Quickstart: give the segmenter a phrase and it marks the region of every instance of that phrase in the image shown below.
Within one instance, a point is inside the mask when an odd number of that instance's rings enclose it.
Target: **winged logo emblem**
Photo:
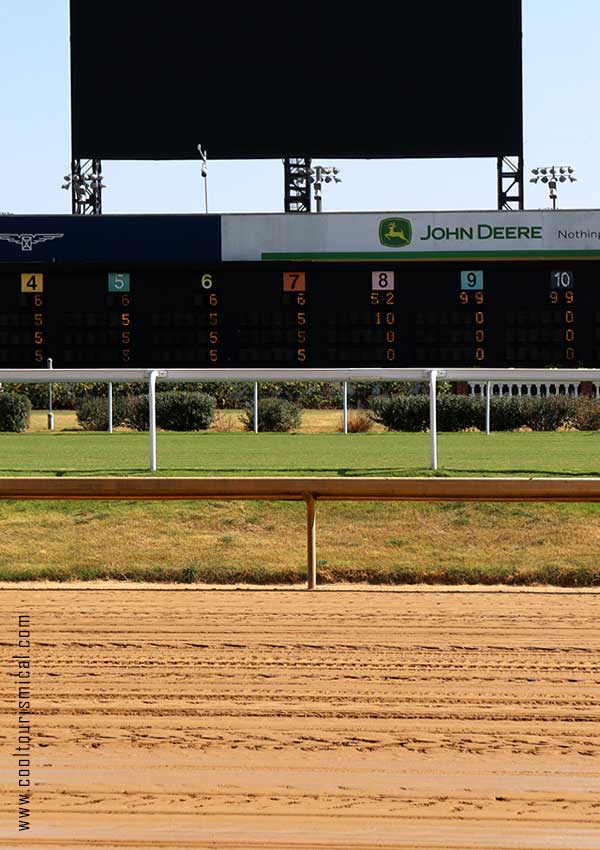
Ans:
[[[29,234],[25,233],[21,234],[15,233],[0,233],[0,240],[18,244],[22,251],[31,251],[35,245],[52,240],[59,239],[64,237],[64,233],[45,233]]]

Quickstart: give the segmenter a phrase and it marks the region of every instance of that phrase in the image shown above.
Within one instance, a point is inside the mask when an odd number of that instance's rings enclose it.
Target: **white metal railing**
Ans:
[[[25,382],[51,382],[55,383],[74,382],[147,382],[152,371],[157,371],[157,382],[175,382],[264,381],[268,382],[287,381],[396,381],[423,382],[428,380],[432,369],[436,369],[439,379],[454,382],[488,382],[515,384],[568,383],[592,382],[600,384],[600,368],[546,369],[471,368],[467,367],[451,368],[441,368],[434,365],[421,368],[346,368],[342,369],[286,368],[267,369],[259,368],[214,368],[178,369],[154,367],[125,369],[0,369],[0,383]]]
[[[150,471],[157,470],[156,449],[155,382],[197,382],[244,381],[252,382],[325,381],[346,383],[360,381],[401,381],[422,383],[428,380],[430,397],[431,469],[438,469],[436,409],[437,382],[441,380],[471,384],[485,390],[486,402],[486,433],[490,434],[490,405],[494,387],[579,387],[581,382],[590,382],[596,387],[596,396],[600,395],[600,368],[564,369],[434,368],[385,368],[311,369],[280,368],[272,369],[162,369],[158,368],[114,369],[56,369],[0,370],[0,383],[18,383],[123,382],[148,382],[150,410]],[[344,420],[347,429],[347,392],[344,392],[345,407]]]

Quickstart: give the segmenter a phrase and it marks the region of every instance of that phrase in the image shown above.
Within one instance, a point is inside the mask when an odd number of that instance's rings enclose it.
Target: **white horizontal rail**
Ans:
[[[384,368],[313,369],[283,368],[271,369],[249,368],[231,368],[163,369],[159,368],[115,369],[56,369],[0,370],[0,383],[31,382],[123,382],[148,381],[152,372],[156,371],[158,382],[170,381],[174,382],[263,381],[270,382],[293,381],[329,381],[333,382],[382,381],[429,382],[431,371],[436,370],[438,380],[455,382],[474,381],[533,382],[600,381],[600,368],[563,369],[455,368],[439,368],[434,366],[424,368]]]
[[[244,382],[328,381],[333,382],[386,381],[429,382],[431,413],[431,468],[437,469],[436,385],[438,380],[453,382],[520,382],[539,383],[592,382],[600,380],[600,369],[504,369],[442,368],[394,369],[379,367],[374,368],[326,369],[250,369],[161,369],[157,368],[139,369],[60,369],[0,370],[0,383],[51,383],[104,382],[108,383],[129,382],[149,382],[151,456],[149,469],[156,471],[156,440],[154,386],[156,382],[210,382],[229,381]]]

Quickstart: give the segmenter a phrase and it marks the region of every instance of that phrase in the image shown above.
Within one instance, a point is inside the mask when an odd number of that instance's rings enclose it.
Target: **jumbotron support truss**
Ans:
[[[311,187],[309,181],[309,170],[311,166],[311,159],[307,157],[298,157],[283,159],[284,169],[284,212],[311,212]]]
[[[523,155],[504,155],[497,158],[498,182],[498,210],[524,210],[524,204]]]
[[[74,158],[71,169],[70,182],[72,201],[72,213],[79,215],[100,215],[102,211],[102,164],[100,159],[83,160]],[[309,171],[312,161],[310,157],[284,158],[284,212],[311,212],[311,189],[309,179]],[[498,184],[498,210],[524,210],[524,201],[523,158],[519,155],[513,156],[498,156],[497,162]]]
[[[102,211],[102,165],[100,159],[82,160],[73,158],[71,168],[70,183],[72,202],[72,213],[78,215],[100,215]]]

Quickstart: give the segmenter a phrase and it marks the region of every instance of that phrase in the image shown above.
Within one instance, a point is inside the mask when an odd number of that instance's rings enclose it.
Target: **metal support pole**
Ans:
[[[322,166],[316,166],[315,173],[314,191],[314,195],[316,202],[316,212],[321,214],[322,210]]]
[[[197,147],[201,160],[201,175],[203,179],[204,183],[204,192],[205,210],[205,214],[208,214],[208,201],[207,178],[208,163],[207,156],[207,151],[203,150],[201,144],[198,144]]]
[[[158,370],[151,370],[149,378],[149,419],[150,441],[150,471],[154,473],[157,469],[156,434],[156,381],[158,374]]]
[[[489,436],[491,432],[491,396],[492,384],[489,380],[486,385],[486,434]]]
[[[258,417],[258,382],[255,382],[253,392],[253,427],[254,433],[258,433],[259,428]]]
[[[49,381],[48,388],[48,405],[47,424],[48,430],[53,431],[54,429],[53,397],[52,387],[52,383]],[[53,367],[53,363],[52,358],[47,358],[47,366],[50,371]]]
[[[498,192],[498,210],[524,210],[524,175],[523,152],[518,153],[499,156],[497,160]]]
[[[72,214],[77,215],[100,215],[102,211],[102,189],[106,188],[102,182],[102,164],[100,159],[83,160],[79,159],[73,159],[71,165],[71,174],[66,177],[65,189],[70,187],[72,199]]]
[[[311,494],[306,496],[307,510],[307,589],[312,590],[316,588],[317,582],[317,577],[316,568],[317,564],[316,551],[316,498]]]
[[[438,371],[434,369],[430,374],[430,442],[431,468],[436,471],[438,467],[437,436],[437,418],[436,395]]]
[[[348,432],[348,382],[344,380],[343,387],[343,429],[345,434],[349,433]]]
[[[109,382],[108,387],[108,432],[111,433],[113,432],[113,387],[112,382]]]
[[[311,211],[311,189],[308,181],[311,164],[311,157],[284,158],[284,212],[301,212],[305,213]]]

